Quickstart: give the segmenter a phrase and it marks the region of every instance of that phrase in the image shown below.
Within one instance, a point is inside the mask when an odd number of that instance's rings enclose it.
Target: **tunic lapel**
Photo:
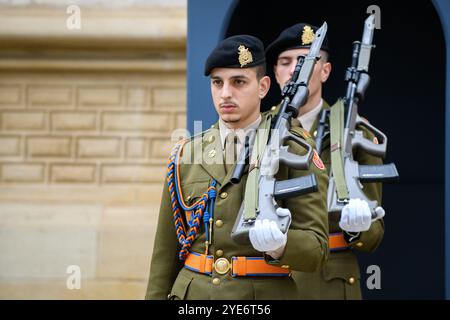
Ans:
[[[224,164],[224,158],[221,144],[220,135],[218,127],[218,123],[215,123],[205,134],[203,138],[201,145],[201,151],[197,150],[194,157],[195,163],[199,163],[208,174],[214,179],[222,185],[226,175]]]

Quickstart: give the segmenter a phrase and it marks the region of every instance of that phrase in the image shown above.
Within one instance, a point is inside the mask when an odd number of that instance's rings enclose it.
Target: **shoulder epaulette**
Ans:
[[[309,132],[303,128],[299,127],[291,127],[290,131],[294,134],[305,139],[305,140],[312,139],[312,138]]]

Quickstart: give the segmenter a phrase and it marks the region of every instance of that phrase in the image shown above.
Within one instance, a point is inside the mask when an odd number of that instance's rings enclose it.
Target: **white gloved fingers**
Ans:
[[[275,250],[286,244],[287,239],[287,235],[282,232],[278,227],[278,225],[274,222],[271,223],[271,228],[272,236],[275,241],[276,246],[277,247],[272,250]]]
[[[372,218],[372,214],[371,210],[367,201],[362,201],[362,206],[365,213],[364,218],[365,216],[364,223],[364,230],[362,231],[366,231],[370,229]]]
[[[283,235],[284,235],[278,227],[278,226],[275,221],[271,221],[270,226],[270,230],[272,238],[273,239],[275,244],[281,244],[283,241]]]
[[[252,246],[258,251],[262,252],[263,246],[260,240],[261,221],[256,219],[255,224],[249,231],[249,236]]]
[[[280,207],[276,209],[276,214],[281,217],[290,216],[291,216],[291,213],[289,209],[287,208],[282,208]]]
[[[362,200],[358,199],[358,215],[360,218],[359,220],[360,224],[354,226],[354,231],[357,232],[367,231],[370,227],[371,221],[371,211],[368,204],[365,200]]]
[[[270,222],[268,219],[264,219],[262,223],[262,227],[263,226],[261,230],[262,240],[263,238],[262,242],[264,245],[266,247],[273,242],[272,236],[270,230]]]
[[[265,229],[264,225],[264,221],[261,221],[260,219],[258,226],[257,230],[256,228],[258,241],[261,247],[261,251],[264,251],[264,249],[266,246],[265,234],[264,229]]]
[[[349,203],[343,208],[341,214],[341,218],[339,224],[342,230],[349,232],[359,232],[366,231],[370,228],[371,220],[371,211],[367,202],[367,201],[355,198],[356,199],[350,199]]]
[[[361,200],[362,199],[357,199],[356,203],[356,221],[355,226],[354,224],[355,229],[363,229],[365,228],[364,219],[365,215],[367,214],[365,206],[364,207],[365,201]]]
[[[350,199],[349,204],[349,227],[355,226],[357,222],[357,217],[358,203],[358,199]]]
[[[348,207],[346,209],[346,216],[344,222],[344,224],[348,229],[351,225],[351,209],[352,208]]]
[[[275,221],[271,221],[267,219],[261,220],[256,220],[254,227],[249,230],[249,237],[253,247],[258,251],[263,252],[273,251],[282,248],[286,244],[287,240],[287,236],[279,229],[277,224]]]
[[[366,225],[370,226],[372,217],[372,214],[368,204],[366,201],[362,201],[363,210],[365,211],[365,214],[363,218],[363,225],[368,226]]]
[[[342,210],[341,213],[341,217],[339,223],[340,228],[344,230],[348,230],[347,229],[349,225],[349,210],[348,205],[345,205]]]
[[[357,199],[357,224],[354,226],[362,227],[365,225],[364,222],[364,218],[366,214],[364,203],[366,202],[359,199]]]
[[[267,237],[270,238],[270,242],[267,243],[267,248],[269,252],[278,248],[278,243],[279,241],[277,232],[276,234],[276,229],[278,229],[277,225],[274,221],[270,221],[269,223],[269,227],[267,231],[267,232],[271,235]]]
[[[376,208],[375,207],[375,212],[377,216],[376,217],[374,220],[374,221],[380,219],[382,219],[385,215],[385,210],[380,206]]]

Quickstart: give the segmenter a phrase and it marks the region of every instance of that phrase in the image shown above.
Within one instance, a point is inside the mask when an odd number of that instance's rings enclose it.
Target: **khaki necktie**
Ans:
[[[227,173],[229,172],[234,164],[237,160],[237,144],[238,140],[237,136],[234,132],[230,132],[227,136],[225,140],[225,168]]]

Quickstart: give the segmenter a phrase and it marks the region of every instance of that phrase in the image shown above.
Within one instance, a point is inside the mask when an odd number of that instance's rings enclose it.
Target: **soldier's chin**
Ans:
[[[237,115],[227,114],[222,114],[221,117],[222,121],[226,123],[234,123],[239,121],[239,117]]]

